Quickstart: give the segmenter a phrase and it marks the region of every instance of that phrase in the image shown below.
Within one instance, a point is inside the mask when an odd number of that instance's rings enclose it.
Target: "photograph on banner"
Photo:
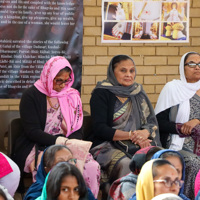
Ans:
[[[118,39],[127,40],[131,40],[131,35],[132,23],[130,22],[105,22],[104,27],[105,27],[104,29],[104,33],[105,39],[118,40]]]
[[[187,26],[185,22],[163,22],[165,23],[161,23],[161,32],[160,39],[163,40],[177,40],[175,41],[180,40],[185,40],[187,39],[187,35],[186,28]]]
[[[104,19],[107,20],[132,20],[132,2],[104,2]]]
[[[144,42],[149,43],[158,43],[189,42],[189,0],[130,0],[116,1],[102,0],[102,34],[101,41],[104,43],[140,43]]]
[[[187,3],[180,3],[176,2],[173,2],[169,3],[162,3],[162,21],[172,22],[187,21]]]
[[[1,5],[0,14],[0,50],[1,54],[0,61],[0,98],[20,98],[24,90],[32,86],[40,77],[41,72],[47,60],[54,56],[64,56],[71,63],[75,76],[73,87],[81,91],[82,59],[83,18],[83,2],[80,0],[74,0],[34,1],[17,1],[7,0]]]
[[[145,40],[149,39],[154,40],[158,40],[159,36],[159,23],[155,22],[136,22],[134,23],[133,24],[133,29],[132,40]]]
[[[155,2],[134,2],[134,11],[133,9],[134,16],[134,20],[139,21],[147,21],[151,20],[152,21],[156,21],[160,20],[160,13],[161,3],[157,1]]]

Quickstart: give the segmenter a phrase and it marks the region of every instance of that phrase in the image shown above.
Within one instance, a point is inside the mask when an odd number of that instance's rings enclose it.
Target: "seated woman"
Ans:
[[[130,159],[135,152],[140,148],[151,146],[151,142],[153,138],[155,146],[160,144],[157,122],[152,106],[148,98],[141,85],[135,82],[136,72],[135,62],[129,56],[123,55],[118,55],[113,58],[110,63],[108,68],[107,79],[97,84],[96,88],[93,90],[90,102],[91,110],[91,114],[93,122],[93,133],[94,137],[93,144],[94,148],[90,150],[96,160],[99,162],[103,173],[102,178],[102,182],[107,182],[111,184],[114,181],[130,172],[129,165]],[[129,143],[129,147],[134,149],[132,156],[118,146],[123,143],[124,143],[126,147],[125,141]],[[151,135],[151,141],[149,138]]]
[[[125,200],[129,200],[132,196],[135,191],[137,180],[138,175],[144,163],[152,158],[153,155],[158,151],[162,149],[161,147],[150,146],[145,148],[140,149],[135,153],[130,162],[129,167],[132,172],[121,178],[120,178],[113,182],[110,188],[109,193],[108,199],[111,200],[117,200],[121,199]]]
[[[61,162],[54,166],[53,168],[46,178],[42,193],[42,195],[35,200],[62,200],[66,199],[81,200],[88,200],[88,197],[87,188],[83,178],[79,170],[73,165],[69,163],[65,162]]]
[[[13,197],[16,191],[19,184],[20,178],[20,172],[19,168],[13,160],[12,160],[7,156],[4,153],[0,152],[0,183],[1,187],[7,189],[8,193]]]
[[[42,152],[39,155],[39,152],[44,150],[47,147],[54,144],[65,144],[69,138],[82,139],[82,133],[81,128],[83,120],[83,116],[82,105],[79,92],[71,87],[74,81],[74,74],[71,66],[67,59],[60,56],[56,56],[47,61],[41,73],[40,79],[30,88],[23,93],[20,104],[20,114],[24,131],[23,135],[17,140],[15,148],[15,153],[13,157],[16,162],[20,167],[21,171],[29,172],[36,173],[37,164],[41,161],[34,158],[41,158]],[[99,188],[99,183],[98,179],[99,175],[99,164],[88,155],[87,160],[86,160],[83,173],[84,177],[95,196],[97,196]]]
[[[73,165],[73,156],[69,148],[64,145],[53,145],[44,150],[44,152],[42,156],[40,164],[38,168],[36,178],[36,182],[31,185],[31,186],[26,193],[24,200],[34,200],[41,195],[43,186],[44,186],[45,180],[46,177],[48,173],[57,163],[67,161],[67,162],[71,162]],[[95,199],[91,192],[89,200],[93,200]]]
[[[176,195],[178,195],[179,191],[183,184],[183,181],[178,178],[178,173],[176,169],[169,161],[162,159],[152,159],[154,160],[147,161],[143,166],[137,180],[136,191],[136,192],[130,200],[137,200],[135,199],[142,200],[148,200],[152,199],[152,198],[164,193],[172,193]]]
[[[180,75],[180,80],[174,80],[167,83],[161,92],[156,105],[155,110],[156,115],[159,125],[160,134],[161,140],[163,147],[172,149],[177,151],[182,149],[183,147],[196,153],[199,149],[195,147],[195,141],[191,137],[183,138],[179,137],[178,133],[181,132],[181,134],[186,136],[191,135],[192,129],[196,126],[200,124],[200,55],[194,52],[190,52],[183,55],[181,59],[179,67]],[[177,124],[182,123],[182,127],[178,131]]]
[[[156,106],[155,111],[159,126],[161,143],[163,147],[172,149],[177,151],[182,149],[187,150],[182,154],[186,163],[186,172],[187,176],[190,181],[186,182],[187,186],[185,186],[185,193],[190,199],[194,199],[194,185],[195,177],[198,172],[200,168],[200,158],[197,156],[192,154],[191,151],[198,155],[200,152],[198,147],[199,137],[193,137],[195,130],[200,133],[200,91],[200,69],[199,65],[200,61],[200,55],[195,52],[188,52],[182,56],[179,67],[180,75],[180,80],[174,80],[167,83],[161,92]]]
[[[184,160],[182,156],[179,152],[173,150],[165,149],[159,151],[153,155],[152,159],[160,158],[168,160],[177,170],[179,177],[180,180],[185,181],[185,177],[188,174],[185,174],[185,164]],[[184,192],[184,185],[181,186],[183,187],[181,187],[178,195],[183,199],[186,200],[190,200],[183,194]],[[192,184],[189,178],[186,179],[187,180],[189,181],[189,184]],[[187,184],[186,185],[187,187]]]

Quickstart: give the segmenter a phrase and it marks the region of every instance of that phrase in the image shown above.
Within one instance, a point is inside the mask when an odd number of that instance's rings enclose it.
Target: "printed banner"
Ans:
[[[75,76],[75,81],[73,86],[80,91],[81,85],[82,63],[82,46],[83,24],[83,0],[16,0],[0,0],[0,98],[20,98],[24,90],[34,84],[34,82],[40,78],[40,74],[45,62],[52,57],[60,55],[66,57],[72,65]]]
[[[126,0],[118,1],[102,0],[102,42],[107,43],[161,43],[178,43],[189,42],[189,8],[190,4],[189,0]]]

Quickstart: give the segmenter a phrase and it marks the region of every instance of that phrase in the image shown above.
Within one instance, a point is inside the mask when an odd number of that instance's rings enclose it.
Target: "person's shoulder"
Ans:
[[[32,96],[35,97],[42,95],[45,95],[43,94],[33,85],[34,86],[32,86],[24,91],[22,97]]]
[[[97,88],[93,90],[92,94],[100,94],[104,95],[112,93],[107,89],[101,88]]]
[[[104,101],[108,102],[116,96],[108,90],[103,88],[95,88],[97,89],[93,90],[92,95],[90,101],[90,102],[94,102],[96,104],[97,102],[101,102]]]

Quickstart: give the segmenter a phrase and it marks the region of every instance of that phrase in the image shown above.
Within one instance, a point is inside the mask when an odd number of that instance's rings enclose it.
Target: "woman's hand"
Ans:
[[[131,136],[130,139],[132,142],[133,143],[138,144],[142,143],[147,140],[147,139],[150,135],[149,131],[146,129],[142,130],[138,130],[131,132]]]
[[[145,148],[146,147],[151,146],[151,144],[152,140],[147,139],[141,142],[137,143],[140,147],[141,148]]]
[[[190,135],[193,128],[200,123],[198,119],[195,119],[191,120],[183,124],[181,128],[181,133],[186,135]]]
[[[58,137],[57,138],[55,144],[58,144],[63,145],[67,142],[68,138],[60,136]]]

